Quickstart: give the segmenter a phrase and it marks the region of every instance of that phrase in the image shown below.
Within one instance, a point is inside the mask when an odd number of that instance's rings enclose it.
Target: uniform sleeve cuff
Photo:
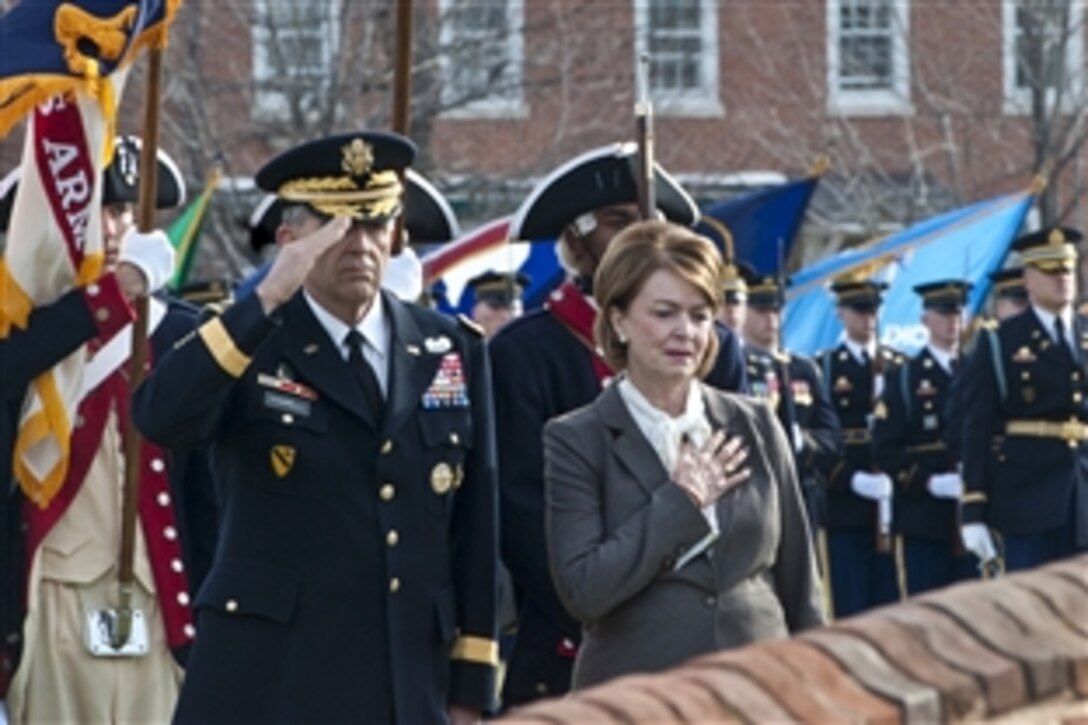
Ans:
[[[496,666],[454,659],[451,662],[451,676],[449,697],[450,703],[486,712],[494,712],[496,708],[495,696],[496,692]]]
[[[110,339],[135,318],[135,310],[125,298],[116,276],[111,273],[105,275],[83,288],[83,298],[97,332],[98,339],[104,343]]]
[[[977,492],[968,492],[961,498],[961,522],[966,524],[969,523],[984,523],[985,519],[987,499],[985,494]]]

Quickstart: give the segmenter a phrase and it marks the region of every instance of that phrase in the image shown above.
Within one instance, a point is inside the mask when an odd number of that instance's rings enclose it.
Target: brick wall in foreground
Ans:
[[[512,712],[504,723],[654,722],[819,722],[922,723],[987,720],[1011,723],[1054,723],[1088,725],[1088,555],[1031,571],[986,582],[964,584],[881,609],[784,641],[772,642],[700,658],[660,675],[632,675],[561,699],[542,702]]]

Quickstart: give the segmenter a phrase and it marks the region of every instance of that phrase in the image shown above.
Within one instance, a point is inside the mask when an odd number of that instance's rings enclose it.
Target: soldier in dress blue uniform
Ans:
[[[944,586],[973,575],[973,563],[960,546],[958,511],[963,485],[957,468],[958,456],[946,443],[945,409],[954,373],[959,363],[959,348],[963,325],[963,311],[971,284],[961,280],[949,279],[914,286],[923,303],[922,321],[928,333],[928,342],[916,355],[886,373],[883,394],[875,416],[874,438],[880,467],[893,479],[895,490],[893,506],[896,555],[901,594],[905,597]]]
[[[980,331],[1025,310],[1029,304],[1026,289],[1023,282],[1023,267],[1017,262],[1012,266],[990,273],[993,318],[978,317],[972,323],[964,344],[961,358],[966,361],[973,351]],[[945,438],[948,449],[962,471],[963,427],[966,409],[965,398],[966,385],[964,372],[967,366],[959,365],[950,385],[944,410]]]
[[[890,540],[892,480],[878,468],[872,437],[873,414],[882,389],[884,372],[894,366],[899,358],[895,351],[877,343],[877,315],[886,283],[867,279],[859,273],[850,273],[834,279],[830,289],[837,299],[838,313],[844,327],[843,340],[839,345],[816,356],[826,389],[842,428],[844,455],[828,474],[824,526],[827,532],[832,603],[836,617],[846,617],[894,600],[896,596],[895,572]]]
[[[784,301],[779,279],[772,275],[759,275],[749,266],[746,271],[747,304],[743,332],[744,350],[749,386],[753,395],[770,399],[792,444],[797,469],[813,533],[822,527],[824,492],[824,479],[842,456],[842,437],[839,422],[829,398],[819,369],[810,358],[780,349],[781,311]]]
[[[472,291],[473,301],[471,318],[484,329],[486,338],[490,339],[504,326],[512,320],[522,316],[524,310],[522,297],[525,289],[531,284],[531,278],[525,274],[514,272],[499,272],[495,270],[489,270],[469,280],[466,285]]]
[[[510,572],[519,605],[519,628],[503,688],[504,708],[568,691],[581,627],[561,606],[550,575],[545,547],[542,430],[549,419],[594,401],[613,373],[596,350],[591,328],[597,311],[592,299],[591,279],[606,248],[618,232],[639,220],[636,184],[637,149],[632,143],[595,149],[564,164],[538,185],[515,215],[510,232],[511,239],[559,239],[559,256],[572,278],[555,292],[545,307],[508,324],[489,344],[494,374],[500,472],[503,559]],[[691,226],[698,216],[692,198],[659,166],[655,178],[658,209],[669,220]],[[735,336],[722,326],[718,330],[721,353],[707,382],[732,391],[744,387],[743,367]]]
[[[178,722],[253,721],[469,722],[493,704],[497,650],[495,635],[497,539],[496,468],[488,360],[478,327],[399,300],[379,287],[393,247],[394,222],[401,209],[402,184],[397,176],[415,157],[415,145],[395,134],[361,131],[312,141],[281,154],[258,172],[257,185],[289,202],[277,235],[281,248],[269,272],[257,288],[168,354],[135,397],[135,422],[149,438],[163,443],[210,444],[223,502],[221,538],[207,581],[195,598],[198,632],[176,713]]]
[[[963,541],[984,563],[995,559],[999,553],[987,526],[1002,534],[1005,566],[1010,570],[1023,569],[1088,550],[1088,421],[1086,354],[1088,350],[1088,320],[1074,311],[1078,231],[1056,227],[1029,234],[1012,243],[1022,260],[1030,308],[984,330],[967,364],[963,457],[965,492],[962,501]],[[991,465],[990,456],[996,454],[997,466]]]

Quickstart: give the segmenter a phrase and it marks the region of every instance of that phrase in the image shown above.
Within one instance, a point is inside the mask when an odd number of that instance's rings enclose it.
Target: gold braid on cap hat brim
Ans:
[[[276,194],[286,201],[304,203],[323,213],[335,216],[341,215],[353,218],[370,218],[392,216],[399,208],[403,186],[395,171],[383,171],[370,174],[364,188],[360,189],[351,177],[323,177],[296,179],[281,185]]]

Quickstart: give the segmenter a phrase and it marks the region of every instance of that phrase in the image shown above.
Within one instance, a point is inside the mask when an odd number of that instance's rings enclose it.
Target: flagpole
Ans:
[[[642,219],[651,220],[656,218],[656,189],[655,185],[653,108],[649,90],[649,67],[650,61],[648,53],[642,53],[638,59],[635,70],[636,92],[636,101],[634,109],[638,147],[638,202]]]
[[[124,484],[122,504],[122,521],[118,577],[119,591],[118,619],[113,642],[114,649],[120,649],[128,640],[131,633],[133,612],[135,534],[142,463],[140,459],[141,440],[130,415],[126,415],[124,425]],[[150,232],[154,229],[157,191],[157,152],[159,144],[159,109],[162,66],[162,49],[153,46],[149,52],[148,74],[139,165],[139,180],[137,208],[137,230],[142,233]],[[144,294],[133,300],[137,316],[134,320],[128,378],[128,391],[134,391],[144,379],[148,354],[148,296]]]
[[[412,0],[397,0],[396,39],[391,118],[391,127],[393,132],[408,136],[410,120],[412,37],[413,25]],[[405,225],[407,213],[407,187],[403,171],[397,171],[402,185],[401,213],[395,223],[393,251],[394,256],[400,253],[406,245],[405,234]]]

